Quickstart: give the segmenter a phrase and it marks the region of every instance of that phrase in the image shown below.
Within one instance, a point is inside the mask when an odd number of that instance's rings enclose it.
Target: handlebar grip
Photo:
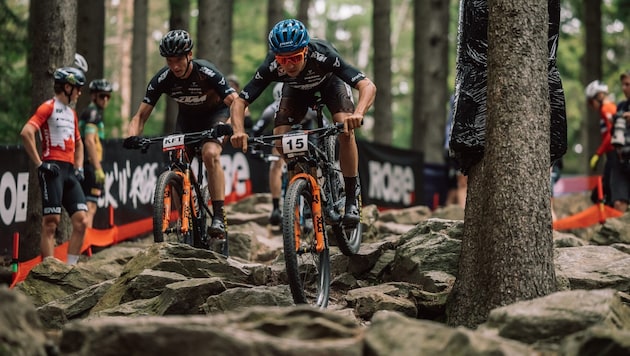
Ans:
[[[216,126],[215,127],[215,131],[216,137],[219,137],[233,134],[233,129],[231,125],[225,124],[220,124]]]

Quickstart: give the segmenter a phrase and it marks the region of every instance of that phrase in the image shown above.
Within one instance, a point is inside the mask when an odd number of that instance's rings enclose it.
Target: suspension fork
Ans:
[[[176,173],[182,177],[183,184],[182,205],[182,233],[185,234],[189,232],[190,220],[192,218],[190,202],[191,202],[191,189],[190,172],[190,168],[186,168],[185,172],[178,172]]]
[[[306,179],[310,184],[312,197],[311,210],[316,240],[316,251],[320,253],[325,249],[324,237],[324,225],[322,213],[322,204],[321,189],[316,179],[312,175],[302,172],[294,175],[289,183],[290,184],[297,179],[302,178]],[[294,227],[294,231],[296,251],[299,250],[300,238],[300,230],[299,221],[296,221]],[[299,212],[294,213],[299,215]],[[299,210],[299,207],[295,208]]]

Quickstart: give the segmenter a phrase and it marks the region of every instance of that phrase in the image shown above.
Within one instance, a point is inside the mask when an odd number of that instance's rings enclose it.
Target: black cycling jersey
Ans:
[[[177,78],[169,69],[167,65],[158,71],[148,84],[143,102],[150,105],[155,106],[162,94],[166,94],[172,98],[178,103],[179,113],[179,117],[195,117],[203,115],[227,108],[223,101],[229,94],[236,91],[229,85],[227,80],[215,65],[206,60],[200,59],[192,59],[192,71],[188,78],[184,79]]]
[[[307,91],[316,91],[326,85],[330,78],[335,75],[354,88],[358,82],[366,77],[363,73],[343,60],[333,45],[326,41],[317,39],[312,39],[308,45],[308,50],[305,67],[297,77],[293,78],[286,75],[275,59],[275,55],[271,52],[269,52],[264,62],[258,68],[256,73],[251,81],[241,90],[240,97],[251,104],[264,90],[271,82],[282,82],[292,88]]]

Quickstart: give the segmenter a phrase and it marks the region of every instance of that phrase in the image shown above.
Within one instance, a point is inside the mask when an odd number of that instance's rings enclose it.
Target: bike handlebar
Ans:
[[[167,135],[155,137],[138,137],[127,144],[125,144],[125,148],[132,149],[139,149],[145,152],[151,144],[159,143],[163,143],[165,138],[172,137],[183,137],[183,144],[187,145],[201,142],[207,139],[216,139],[223,136],[230,135],[233,133],[233,129],[231,125],[221,124],[210,129],[196,132],[184,133],[179,134],[175,133]],[[132,139],[129,136],[125,141]]]
[[[304,130],[299,129],[290,131],[284,134],[272,135],[253,137],[248,137],[248,143],[250,144],[255,143],[253,144],[269,145],[269,141],[270,142],[274,140],[280,139],[284,136],[293,132],[299,131],[305,133],[309,135],[318,134],[322,137],[338,134],[344,132],[344,123],[336,123],[333,125],[319,128]]]

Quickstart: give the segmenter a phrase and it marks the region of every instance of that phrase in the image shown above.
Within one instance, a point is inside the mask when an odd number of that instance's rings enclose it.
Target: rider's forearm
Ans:
[[[376,87],[372,81],[368,78],[366,78],[357,83],[357,88],[359,92],[359,99],[356,107],[354,113],[359,115],[364,116],[372,105],[373,105],[376,93]]]
[[[247,106],[247,102],[242,98],[238,97],[233,102],[230,108],[230,121],[233,127],[234,132],[238,133],[240,132],[244,132],[244,116],[245,110]]]

